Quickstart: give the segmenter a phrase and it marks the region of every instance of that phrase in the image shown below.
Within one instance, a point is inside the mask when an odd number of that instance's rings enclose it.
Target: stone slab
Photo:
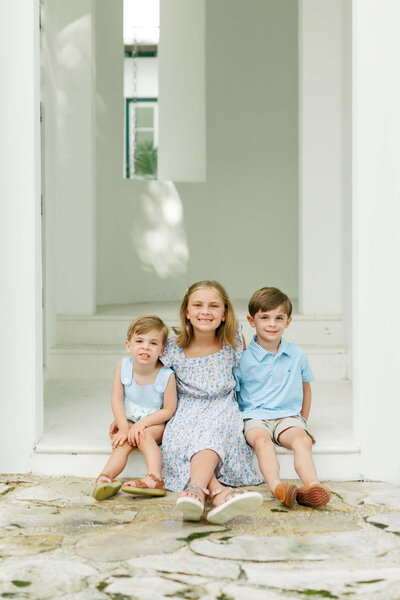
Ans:
[[[396,512],[384,513],[379,513],[367,518],[367,522],[382,528],[386,531],[396,533],[400,535],[400,511],[394,511]]]
[[[223,527],[208,525],[191,524],[173,520],[166,520],[162,522],[152,523],[138,522],[123,526],[116,526],[110,529],[95,532],[80,539],[76,546],[75,550],[78,555],[89,560],[102,561],[125,561],[134,557],[152,555],[156,549],[158,553],[169,553],[177,550],[187,544],[186,538],[193,533],[200,534],[205,532],[224,531]]]
[[[377,556],[381,554],[400,547],[400,541],[393,536],[383,535],[378,531],[371,531],[367,530],[347,533],[315,534],[276,536],[265,538],[250,536],[238,536],[225,541],[202,539],[191,542],[190,546],[193,551],[201,555],[222,559],[264,562],[297,560],[310,561],[320,561],[337,558],[343,560],[353,556],[364,557]]]

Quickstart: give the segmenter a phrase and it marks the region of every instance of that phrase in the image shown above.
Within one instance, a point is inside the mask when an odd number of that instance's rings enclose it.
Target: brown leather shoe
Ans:
[[[305,486],[298,488],[297,495],[297,502],[302,505],[314,508],[320,507],[326,505],[329,501],[331,496],[330,491],[327,487],[319,483],[308,486]]]
[[[277,500],[289,508],[293,507],[296,500],[297,492],[298,489],[296,485],[292,484],[284,483],[279,483],[275,489],[274,494]]]

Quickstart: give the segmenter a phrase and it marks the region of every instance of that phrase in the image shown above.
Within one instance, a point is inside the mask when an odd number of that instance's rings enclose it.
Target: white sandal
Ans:
[[[197,497],[195,498],[188,496],[182,496],[178,498],[176,505],[183,514],[183,520],[188,521],[199,521],[204,511],[204,507],[205,501],[200,499],[199,492],[202,492],[206,497],[209,493],[208,490],[191,481],[185,489],[184,492],[195,495]]]
[[[217,524],[223,524],[237,516],[250,513],[258,509],[261,505],[263,501],[262,495],[258,492],[253,492],[245,490],[234,490],[230,488],[221,487],[213,491],[210,495],[212,499],[218,494],[226,490],[230,490],[226,496],[226,499],[218,506],[212,509],[207,515],[207,521]]]

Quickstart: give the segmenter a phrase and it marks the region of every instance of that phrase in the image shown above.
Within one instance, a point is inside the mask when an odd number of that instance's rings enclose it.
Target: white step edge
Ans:
[[[92,316],[75,316],[67,315],[57,317],[57,345],[86,344],[115,344],[124,342],[127,328],[132,318],[124,316],[105,316],[96,314]],[[339,345],[343,343],[343,325],[340,317],[294,315],[293,320],[285,334],[285,339],[294,343],[301,344]],[[255,332],[248,323],[245,315],[239,317],[247,343]],[[164,322],[171,328],[179,325],[178,318],[164,318]]]
[[[123,346],[96,346],[81,345],[77,346],[65,346],[55,347],[49,352],[48,367],[51,379],[112,379],[118,360],[127,354]],[[308,357],[315,378],[321,380],[336,380],[345,379],[348,375],[348,355],[345,347],[341,346],[326,347],[322,346],[302,346]]]
[[[59,453],[41,452],[37,450],[32,456],[32,473],[50,476],[61,476],[66,475],[80,477],[88,477],[95,478],[101,471],[110,453]],[[337,481],[348,481],[364,479],[361,470],[361,456],[359,451],[356,447],[351,451],[349,447],[346,451],[331,448],[331,452],[314,452],[314,460],[319,477],[322,481],[326,480]],[[120,478],[143,476],[146,472],[146,467],[142,456],[138,453],[133,452],[128,459],[128,463]],[[293,455],[286,453],[279,453],[279,459],[282,479],[298,479],[293,467]],[[254,461],[256,466],[256,458]]]

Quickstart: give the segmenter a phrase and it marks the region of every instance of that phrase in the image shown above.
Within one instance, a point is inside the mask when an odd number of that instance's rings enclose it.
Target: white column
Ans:
[[[55,305],[58,313],[81,314],[94,314],[96,307],[95,284],[96,280],[95,161],[95,124],[94,21],[95,5],[94,0],[46,0],[43,30],[44,62],[44,87],[45,177],[46,239],[46,283],[48,304]]]
[[[0,279],[1,283],[0,306],[0,363],[1,367],[0,386],[0,472],[29,472],[32,449],[42,430],[42,355],[40,197],[40,192],[39,47],[39,0],[20,0],[16,2],[4,3],[0,23],[0,66],[2,89],[0,120]]]
[[[206,181],[206,130],[205,107],[205,0],[161,0],[160,5],[159,79],[159,128],[158,179],[163,180],[186,181]]]
[[[393,481],[400,484],[400,422],[399,359],[400,325],[398,310],[400,295],[400,272],[398,264],[400,249],[400,73],[399,65],[400,47],[399,27],[400,19],[400,3],[396,0],[353,0],[353,47],[354,75],[353,79],[354,101],[353,108],[354,220],[354,311],[355,329],[354,338],[357,415],[365,478]]]
[[[299,5],[299,224],[299,309],[303,314],[340,314],[342,310],[342,267],[341,263],[342,223],[342,167],[343,99],[342,30],[343,0],[300,0]]]

